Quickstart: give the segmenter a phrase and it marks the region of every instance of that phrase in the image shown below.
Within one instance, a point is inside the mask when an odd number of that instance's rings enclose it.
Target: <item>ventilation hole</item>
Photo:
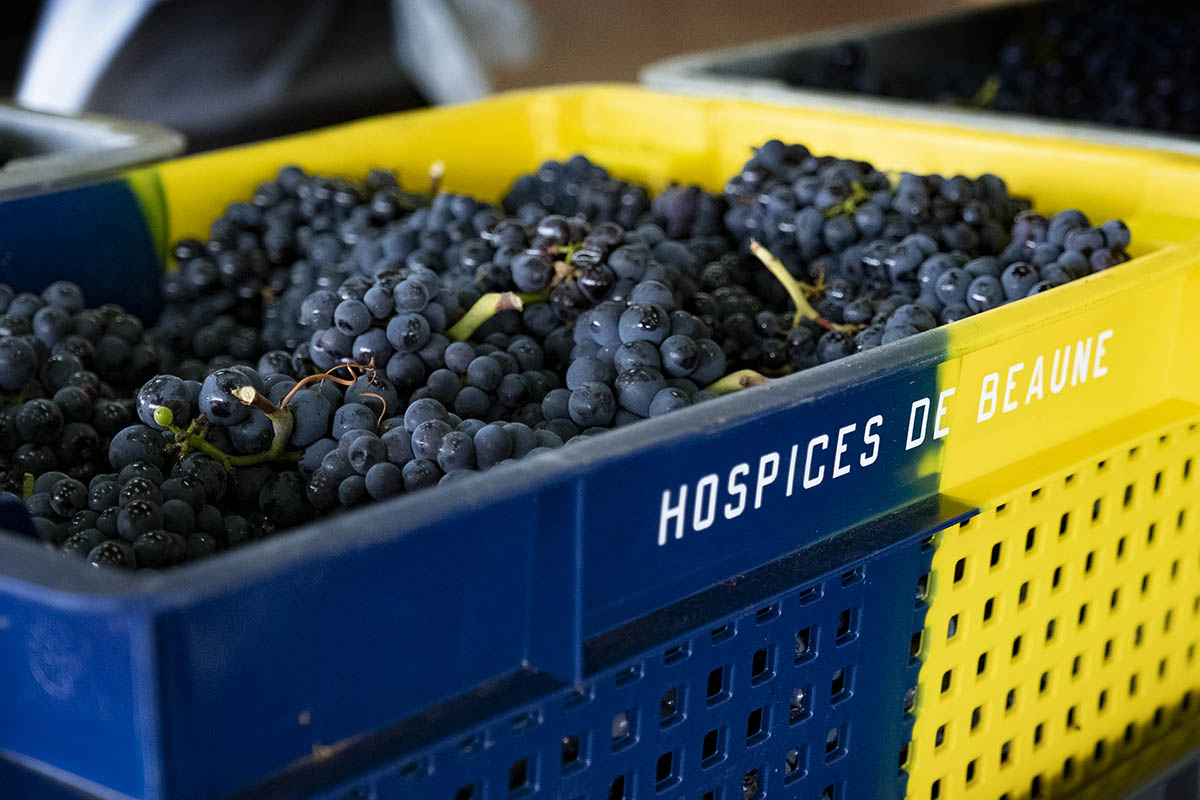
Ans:
[[[944,671],[941,682],[941,693],[944,694],[950,691],[952,680],[952,669]]]
[[[1184,529],[1186,520],[1186,509],[1182,509],[1178,512],[1177,519],[1177,529],[1182,530]]]
[[[1107,690],[1102,690],[1099,695],[1097,705],[1098,711],[1102,711],[1106,707],[1107,699]]]
[[[569,708],[577,707],[587,703],[594,697],[594,686],[586,686],[582,688],[573,690],[564,701],[564,707]]]
[[[857,567],[843,573],[841,577],[841,582],[842,586],[847,586],[862,580],[863,576],[863,571],[862,567]],[[922,541],[922,546],[931,545],[933,537],[928,537]]]
[[[1055,633],[1055,629],[1056,619],[1050,619],[1047,624],[1045,638],[1046,642],[1049,642],[1053,640]]]
[[[673,664],[684,660],[690,656],[690,644],[684,643],[675,646],[667,650],[664,655],[664,662],[667,664]]]
[[[1071,673],[1073,678],[1079,674],[1081,667],[1081,655],[1076,655],[1072,662],[1072,669]]]
[[[823,594],[823,589],[821,585],[817,585],[804,590],[797,595],[797,602],[801,605],[806,605],[814,602],[820,599]]]
[[[1011,687],[1006,696],[1005,707],[1006,710],[1011,710],[1015,706],[1016,700],[1016,689]]]
[[[1025,541],[1025,551],[1028,552],[1034,549],[1036,541],[1036,526],[1028,530]]]
[[[1136,727],[1134,723],[1128,723],[1125,728],[1123,739],[1126,745],[1132,744],[1135,737]]]
[[[703,736],[701,758],[702,766],[706,768],[710,767],[724,759],[724,728],[711,730]]]
[[[1141,593],[1144,595],[1148,593],[1149,589],[1150,577],[1149,572],[1143,575],[1141,583]]]
[[[1030,495],[1032,499],[1036,499],[1040,497],[1042,489],[1038,488],[1031,491]]]
[[[849,608],[842,611],[839,616],[836,632],[837,644],[843,644],[856,638],[857,618],[857,608]]]
[[[777,603],[760,609],[756,613],[756,620],[757,624],[763,624],[776,618],[779,614],[779,607]]]
[[[983,675],[986,670],[987,662],[987,653],[985,652],[979,655],[977,662],[977,675]]]
[[[794,641],[794,657],[796,662],[800,663],[814,657],[816,653],[815,649],[816,641],[816,626],[811,626],[797,632]]]
[[[711,640],[714,644],[728,640],[734,635],[734,628],[732,624],[726,624],[711,630]]]
[[[1072,473],[1065,476],[1064,481],[1064,485],[1070,485],[1074,480],[1076,476]]]
[[[743,778],[742,800],[757,800],[763,796],[762,769],[753,769],[746,772]]]
[[[1152,523],[1148,526],[1147,533],[1147,545],[1153,544],[1155,536],[1156,530],[1156,523]]]
[[[1187,690],[1189,691],[1185,691],[1180,704],[1182,709],[1185,711],[1189,711],[1192,703],[1192,694],[1191,690]]]
[[[1118,539],[1116,552],[1117,560],[1120,560],[1124,556],[1126,541],[1126,537],[1123,536]]]
[[[396,774],[401,780],[409,782],[415,781],[428,775],[429,773],[429,762],[425,759],[418,759],[418,760],[406,763],[399,768]]]
[[[921,544],[921,548],[923,552],[933,549],[936,541],[936,536],[929,536],[922,539]],[[843,577],[843,585],[845,585],[845,574]]]
[[[612,720],[610,732],[612,744],[614,748],[632,741],[634,734],[634,710],[628,710],[615,714]]]
[[[1106,662],[1111,659],[1113,647],[1113,639],[1106,640],[1104,651],[1104,659]]]
[[[614,779],[610,785],[608,795],[608,800],[626,800],[629,796],[627,793],[627,785],[626,776],[622,775]]]
[[[1103,472],[1107,467],[1107,460],[1100,460],[1097,465],[1097,472]]]
[[[898,768],[903,770],[907,764],[909,752],[909,745],[907,742],[901,746],[898,759]]]
[[[1192,462],[1192,458],[1185,459],[1183,470],[1183,477],[1185,481],[1190,477],[1190,473]]]
[[[518,791],[529,786],[529,779],[530,779],[528,758],[524,758],[515,762],[511,765],[509,770],[508,789],[510,793]]]
[[[958,624],[958,615],[956,614],[951,616],[948,622],[946,639],[954,638],[957,634]]]
[[[1160,492],[1161,488],[1162,478],[1163,474],[1162,471],[1157,471],[1155,477],[1153,487],[1154,494]]]
[[[1022,605],[1028,600],[1028,593],[1029,583],[1027,581],[1022,583],[1019,588],[1018,601],[1018,605]]]
[[[991,549],[990,560],[990,567],[996,567],[999,563],[1001,558],[1002,548],[1002,542],[996,542]]]
[[[1167,667],[1167,663],[1166,659],[1162,659],[1159,663],[1158,670],[1158,676],[1160,680],[1164,679],[1165,677]]]
[[[454,796],[454,800],[474,800],[478,796],[476,792],[476,786],[472,784],[461,787],[457,790]]]
[[[1093,567],[1095,554],[1095,551],[1090,551],[1087,555],[1085,559],[1085,573],[1090,573]]]
[[[796,779],[802,777],[806,771],[806,748],[801,748],[797,747],[788,751],[785,756],[785,779]],[[902,768],[907,758],[907,745],[901,751],[901,766]]]
[[[1039,798],[1043,796],[1042,787],[1042,775],[1035,775],[1031,782],[1031,798]]]
[[[1110,609],[1116,610],[1119,600],[1119,588],[1115,588],[1112,592],[1110,596]]]
[[[844,726],[835,726],[828,731],[825,746],[826,760],[829,761],[833,760],[843,752],[843,747],[842,743],[843,735],[842,731]]]
[[[1035,747],[1039,745],[1042,742],[1044,734],[1044,723],[1040,723],[1035,727],[1033,741]]]
[[[1152,719],[1152,723],[1153,727],[1159,727],[1162,723],[1164,715],[1164,710],[1161,706],[1156,709]]]
[[[841,788],[843,784],[839,781],[838,783],[832,784],[825,787],[822,791],[819,800],[841,800]]]
[[[1052,588],[1054,589],[1058,588],[1061,582],[1062,570],[1062,565],[1056,567],[1052,576]]]
[[[930,800],[939,800],[940,796],[940,779],[938,779],[933,781],[930,788]]]
[[[1129,458],[1134,459],[1138,455],[1140,447],[1134,446],[1129,451]]]
[[[1178,559],[1174,559],[1172,563],[1170,573],[1170,580],[1174,581],[1177,580],[1180,563]]]
[[[970,730],[973,731],[977,729],[981,723],[982,717],[982,706],[976,706],[973,710],[971,716]]]
[[[1102,498],[1096,498],[1093,504],[1091,518],[1093,522],[1096,522],[1100,517],[1102,506]]]
[[[1087,604],[1085,603],[1080,606],[1078,617],[1078,625],[1082,626],[1085,624],[1087,616]]]
[[[1022,637],[1019,635],[1013,639],[1011,655],[1013,659],[1017,658],[1020,654]]]
[[[1123,500],[1123,507],[1127,508],[1131,505],[1133,500],[1134,488],[1133,484],[1127,484],[1124,491]]]
[[[751,680],[752,684],[758,684],[770,678],[773,674],[772,661],[772,654],[773,648],[761,648],[755,652],[752,658],[751,669]]]
[[[923,636],[923,631],[918,632],[913,634],[910,640],[910,659],[914,659],[918,658],[920,654]]]
[[[1011,755],[1011,740],[1005,742],[1001,745],[1000,754],[1000,763],[1002,767],[1009,762]]]
[[[851,667],[847,666],[834,671],[830,685],[830,697],[833,702],[839,701],[849,696],[850,692],[850,677]]]
[[[1094,761],[1099,762],[1103,760],[1105,756],[1105,743],[1103,739],[1097,741],[1094,750],[1093,757]]]
[[[480,751],[484,748],[484,737],[481,735],[475,735],[463,740],[457,745],[457,749],[460,756],[466,757]]]
[[[1144,627],[1141,623],[1135,627],[1135,632],[1134,643],[1135,647],[1139,646],[1142,644],[1144,636]]]
[[[674,752],[667,752],[660,755],[656,763],[655,779],[657,791],[663,791],[672,786],[678,782],[678,778],[675,773],[676,758]]]
[[[764,728],[767,710],[765,707],[753,710],[747,717],[746,736],[748,745],[757,743],[766,739]]]
[[[993,615],[995,597],[988,599],[985,603],[983,614],[983,621],[988,621]]]
[[[709,673],[706,690],[706,698],[709,705],[715,704],[728,696],[727,684],[728,682],[728,671],[726,667],[719,667],[714,669]]]
[[[970,783],[976,778],[976,764],[977,760],[975,759],[969,761],[966,767],[965,777],[966,783]]]
[[[576,734],[569,736],[563,737],[561,749],[561,760],[560,765],[563,770],[580,764],[581,754],[581,738],[583,734]]]
[[[1039,681],[1039,694],[1044,694],[1048,687],[1049,675],[1049,671],[1044,671],[1041,675]]]
[[[811,694],[810,686],[794,689],[791,699],[789,713],[789,723],[795,723],[807,718],[809,714],[809,698]]]
[[[1131,697],[1136,695],[1138,686],[1138,677],[1136,673],[1135,673],[1130,676],[1129,685],[1129,690],[1128,692]]]
[[[1060,522],[1059,533],[1060,537],[1065,535],[1067,532],[1069,524],[1070,512],[1065,512],[1061,515]]]
[[[660,699],[660,725],[665,725],[682,717],[682,709],[683,687],[675,687],[665,692]]]
[[[946,731],[946,725],[944,724],[936,728],[935,736],[935,740],[934,744],[935,748],[941,747],[945,743]]]
[[[717,800],[716,790],[710,790],[702,796],[701,800]]]
[[[910,714],[915,706],[917,690],[917,686],[910,686],[905,693],[903,705],[903,710],[905,714]]]
[[[1173,618],[1173,610],[1168,609],[1164,615],[1163,629],[1164,633],[1169,632],[1172,624]]]
[[[955,565],[953,581],[955,583],[960,582],[964,577],[966,565],[966,557],[958,559]]]
[[[1071,706],[1068,710],[1066,718],[1066,727],[1071,730],[1077,729],[1076,720],[1076,706]]]
[[[515,730],[521,730],[533,727],[541,722],[541,716],[539,710],[530,710],[513,718],[511,722],[511,727]]]

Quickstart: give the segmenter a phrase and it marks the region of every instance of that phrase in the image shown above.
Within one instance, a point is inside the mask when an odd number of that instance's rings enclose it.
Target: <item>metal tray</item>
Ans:
[[[795,85],[787,81],[789,75],[818,76],[833,47],[851,40],[862,47],[868,61],[868,77],[878,81],[926,74],[966,60],[1000,40],[1029,14],[1032,3],[1026,1],[905,21],[884,20],[671,57],[645,66],[638,75],[641,83],[651,89],[709,97],[730,97],[782,104],[973,128],[988,132],[1059,138],[1200,155],[1200,138],[972,108],[947,103],[893,98],[849,91]]]
[[[177,155],[183,152],[186,142],[182,134],[159,125],[88,114],[72,117],[39,112],[0,101],[0,201],[36,194],[65,187],[99,175]]]

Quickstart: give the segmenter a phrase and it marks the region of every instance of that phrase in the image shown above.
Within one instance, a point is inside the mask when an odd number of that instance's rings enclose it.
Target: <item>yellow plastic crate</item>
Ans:
[[[699,100],[610,85],[512,93],[477,104],[384,117],[241,148],[180,159],[127,175],[160,248],[179,236],[201,235],[230,200],[244,197],[288,162],[319,173],[359,176],[372,165],[399,168],[405,188],[421,189],[432,162],[446,161],[445,188],[497,199],[513,177],[547,159],[583,152],[618,176],[660,187],[670,180],[694,181],[716,190],[745,160],[751,147],[773,137],[806,144],[817,152],[868,159],[882,169],[964,174],[997,173],[1045,213],[1078,206],[1095,219],[1123,217],[1133,230],[1135,259],[1128,264],[859,357],[812,371],[815,389],[801,377],[756,390],[764,405],[836,399],[862,404],[854,364],[881,364],[900,352],[934,376],[925,427],[928,436],[919,463],[867,487],[872,502],[934,479],[948,506],[980,510],[971,520],[938,536],[924,599],[930,603],[925,630],[911,644],[922,660],[912,739],[897,755],[913,800],[1063,797],[1141,749],[1186,730],[1200,705],[1200,672],[1194,651],[1200,638],[1200,544],[1197,540],[1200,401],[1200,240],[1200,161],[1177,154],[730,100]],[[323,557],[312,529],[273,545],[297,559]],[[736,556],[757,531],[746,516],[722,531]],[[291,598],[299,608],[318,608],[323,597],[305,584]],[[880,725],[898,725],[899,709],[879,708]],[[612,548],[630,533],[613,529],[606,540]],[[798,515],[791,536],[813,534]],[[251,556],[232,552],[229,564],[244,568]],[[595,511],[587,496],[581,481],[578,508]],[[339,594],[355,596],[362,586],[344,586]],[[547,757],[560,757],[552,736]],[[397,531],[395,540],[427,531]],[[722,436],[715,421],[705,435]],[[760,436],[749,422],[740,432]]]
[[[368,165],[397,166],[407,188],[420,189],[430,165],[451,153],[445,187],[496,199],[515,175],[546,159],[583,152],[618,176],[656,186],[683,179],[716,190],[767,137],[804,143],[815,152],[868,159],[881,168],[946,174],[996,172],[1044,213],[1077,206],[1094,218],[1123,217],[1133,231],[1136,262],[944,329],[947,342],[938,385],[957,390],[944,425],[952,431],[928,472],[941,472],[941,494],[982,509],[977,517],[937,538],[913,739],[903,756],[913,800],[987,798],[991,800],[1065,796],[1200,709],[1200,588],[1196,471],[1200,469],[1200,316],[1187,310],[1200,307],[1200,245],[1179,245],[1200,234],[1200,162],[1185,156],[1099,144],[727,100],[697,100],[620,87],[588,87],[508,94],[476,105],[380,118],[221,153],[178,160],[159,166],[170,237],[200,234],[231,197],[244,196],[286,162],[322,173],[357,175]],[[997,375],[994,416],[978,423],[981,386],[991,372]],[[1012,397],[1017,407],[1004,410],[1008,371],[1019,363]],[[1041,357],[1042,399],[1027,386]],[[1087,369],[1074,373],[1080,342],[1087,351]],[[1065,356],[1056,375],[1054,353]]]

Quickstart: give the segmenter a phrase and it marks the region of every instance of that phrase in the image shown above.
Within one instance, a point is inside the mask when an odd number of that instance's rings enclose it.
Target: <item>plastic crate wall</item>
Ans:
[[[587,675],[579,687],[567,687],[404,754],[397,760],[312,795],[330,800],[472,800],[506,798],[562,798],[566,800],[627,800],[655,797],[737,800],[782,796],[828,800],[903,797],[906,775],[898,769],[913,720],[910,712],[920,663],[916,648],[927,610],[925,598],[933,536],[912,535],[891,547],[719,617]],[[678,612],[673,610],[589,643],[589,661],[605,661],[640,637],[657,638],[657,626]],[[302,779],[255,787],[246,797],[299,796],[313,789]],[[762,570],[785,582],[807,559],[800,553]]]
[[[916,800],[983,798],[1007,800],[1073,796],[1082,784],[1154,744],[1172,729],[1195,720],[1200,707],[1200,548],[1199,528],[1200,414],[1163,426],[1142,418],[1093,437],[1094,456],[1029,480],[980,514],[939,535],[933,563],[932,606],[926,622],[927,658],[921,675],[920,706],[912,744],[910,796]],[[1142,427],[1142,434],[1126,438],[1125,433]]]

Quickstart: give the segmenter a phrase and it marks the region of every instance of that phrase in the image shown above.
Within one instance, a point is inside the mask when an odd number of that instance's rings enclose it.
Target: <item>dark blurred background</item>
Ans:
[[[988,0],[859,0],[852,2],[765,0],[608,0],[592,4],[557,0],[106,0],[16,0],[5,4],[6,22],[0,30],[0,93],[31,107],[64,113],[92,111],[161,123],[182,131],[196,151],[427,104],[469,100],[494,90],[577,81],[633,81],[643,65],[670,55],[876,19],[912,19],[954,9],[988,4]]]

